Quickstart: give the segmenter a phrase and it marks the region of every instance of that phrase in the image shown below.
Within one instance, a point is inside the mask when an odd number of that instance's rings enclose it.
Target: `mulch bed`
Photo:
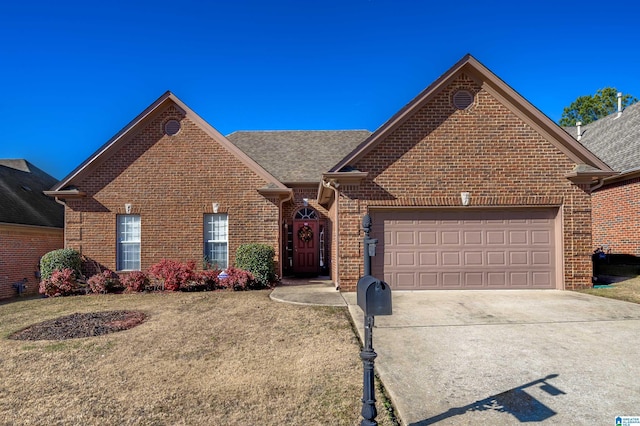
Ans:
[[[10,336],[9,339],[20,340],[61,340],[97,336],[130,329],[140,324],[146,320],[147,316],[143,312],[137,311],[104,311],[106,312],[77,313],[42,322],[31,326]]]

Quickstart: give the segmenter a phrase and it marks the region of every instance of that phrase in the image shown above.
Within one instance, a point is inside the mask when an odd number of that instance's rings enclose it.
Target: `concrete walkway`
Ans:
[[[329,306],[348,306],[344,298],[342,293],[336,289],[333,283],[330,279],[321,277],[310,279],[299,279],[285,278],[279,286],[274,289],[270,295],[271,299],[276,301],[304,305]]]
[[[403,425],[509,425],[525,423],[587,425],[614,425],[616,416],[640,416],[640,305],[566,291],[448,291],[416,292],[397,291],[393,293],[393,315],[377,317],[373,335],[373,345],[378,354],[376,369],[388,392]],[[272,299],[302,304],[325,304],[348,307],[358,332],[362,334],[363,318],[354,293],[338,293],[328,281],[301,285],[287,285],[274,289]]]

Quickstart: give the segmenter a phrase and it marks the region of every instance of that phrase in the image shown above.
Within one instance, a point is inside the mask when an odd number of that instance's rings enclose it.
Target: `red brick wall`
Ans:
[[[635,178],[605,186],[596,191],[592,195],[593,208],[592,212],[593,228],[593,249],[603,246],[606,250],[610,249],[612,253],[621,254],[631,254],[640,257],[640,177]]]
[[[342,289],[354,291],[358,277],[362,274],[361,221],[370,206],[460,206],[460,192],[471,192],[471,206],[493,206],[552,205],[561,206],[563,215],[564,263],[564,286],[569,289],[590,285],[591,269],[591,201],[588,193],[565,178],[575,165],[564,154],[487,92],[463,74],[433,98],[411,118],[396,129],[383,141],[354,165],[358,170],[370,172],[367,180],[359,187],[340,187],[344,195],[340,202],[340,283]],[[457,88],[465,88],[475,93],[475,104],[467,110],[457,110],[452,106],[451,97]]]
[[[64,233],[62,229],[14,225],[0,225],[0,299],[11,297],[17,294],[12,284],[27,277],[27,290],[24,294],[32,295],[38,294],[39,279],[34,275],[38,268],[40,258],[49,251],[63,248]]]
[[[257,192],[266,182],[172,105],[154,116],[114,154],[101,164],[76,186],[87,193],[87,198],[68,201],[66,211],[66,246],[76,249],[105,267],[116,270],[116,215],[124,213],[125,203],[132,203],[132,212],[141,215],[141,268],[145,270],[163,258],[185,261],[194,259],[200,267],[203,256],[203,214],[213,213],[212,202],[219,203],[219,213],[228,213],[229,227],[229,263],[233,265],[238,245],[245,243],[263,243],[273,245],[279,251],[278,200],[265,198]],[[182,130],[175,137],[163,134],[163,124],[170,119],[180,120]]]

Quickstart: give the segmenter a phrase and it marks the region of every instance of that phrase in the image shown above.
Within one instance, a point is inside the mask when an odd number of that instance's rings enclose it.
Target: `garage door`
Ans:
[[[372,236],[379,240],[376,255],[372,260],[372,272],[374,276],[384,276],[384,280],[396,289],[414,290],[423,289],[458,289],[555,288],[556,251],[555,246],[555,220],[558,209],[486,210],[457,209],[453,210],[384,210],[372,212]]]

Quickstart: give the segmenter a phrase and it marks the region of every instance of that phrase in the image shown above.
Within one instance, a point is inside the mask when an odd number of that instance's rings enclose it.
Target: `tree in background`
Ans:
[[[617,88],[607,87],[597,91],[595,95],[580,96],[572,103],[568,107],[564,108],[559,124],[564,127],[575,126],[577,121],[585,125],[604,117],[617,111]],[[624,108],[638,101],[634,96],[627,94],[622,95],[622,107]]]

